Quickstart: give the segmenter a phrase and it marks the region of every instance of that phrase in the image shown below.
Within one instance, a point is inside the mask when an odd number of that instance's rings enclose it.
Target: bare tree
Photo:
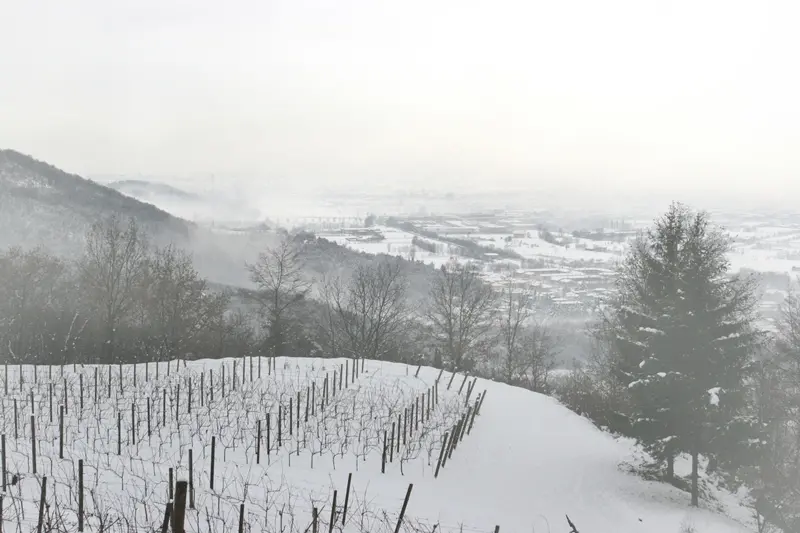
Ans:
[[[518,356],[518,383],[534,392],[548,393],[550,389],[550,375],[555,367],[555,361],[560,349],[559,339],[551,332],[547,326],[539,322],[535,322],[527,327],[520,341]]]
[[[260,307],[260,314],[268,333],[268,347],[274,355],[281,356],[284,352],[286,321],[295,305],[305,297],[311,288],[311,282],[304,274],[304,260],[300,246],[290,235],[286,234],[281,239],[278,245],[260,254],[258,260],[253,264],[247,264],[251,279],[258,287],[255,297]]]
[[[476,363],[477,353],[483,346],[492,328],[496,301],[496,296],[492,288],[481,279],[478,266],[474,264],[461,265],[456,262],[451,262],[441,268],[433,283],[426,316],[431,324],[434,335],[454,371],[471,370]]]
[[[408,312],[407,303],[407,282],[402,269],[401,260],[393,258],[379,258],[368,264],[362,264],[356,267],[349,281],[345,282],[340,278],[328,279],[323,288],[323,295],[330,309],[329,324],[332,335],[340,349],[349,356],[359,358],[382,359],[396,347],[398,338],[407,325]]]
[[[102,342],[101,355],[103,360],[108,361],[113,359],[116,341],[116,331],[121,321],[128,317],[134,306],[136,299],[136,291],[142,281],[147,254],[147,237],[132,218],[125,223],[115,214],[107,219],[93,224],[87,234],[84,254],[79,263],[81,286],[89,305],[99,318]]]
[[[67,264],[40,249],[24,251],[19,248],[12,248],[0,254],[0,351],[6,350],[12,358],[33,362],[38,359],[42,362],[52,362],[54,354],[63,352],[64,357],[71,350],[77,328],[73,326],[82,322],[78,317]]]
[[[209,290],[206,280],[201,278],[193,266],[191,256],[171,246],[156,250],[148,259],[141,293],[142,325],[146,330],[145,348],[149,356],[162,360],[169,358],[185,358],[195,351],[208,329],[225,311],[229,299]]]
[[[515,383],[521,378],[525,370],[522,345],[524,330],[530,320],[532,312],[532,306],[536,295],[532,285],[518,280],[510,273],[504,281],[500,296],[500,308],[497,316],[500,338],[502,345],[501,379],[508,383]]]

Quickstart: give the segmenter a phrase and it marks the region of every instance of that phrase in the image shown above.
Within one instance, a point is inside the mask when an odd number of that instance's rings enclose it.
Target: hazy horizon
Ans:
[[[130,5],[81,0],[72,3],[14,2],[3,7],[9,23],[0,36],[0,46],[15,52],[0,56],[7,82],[0,85],[0,147],[14,148],[81,175],[217,176],[256,190],[272,187],[349,188],[365,182],[370,190],[422,187],[432,190],[569,188],[577,195],[594,187],[629,189],[635,193],[710,195],[722,187],[746,201],[783,200],[800,189],[800,102],[800,74],[791,68],[792,50],[800,50],[800,37],[793,29],[800,7],[790,2],[677,1],[667,4],[638,0],[550,2],[423,2],[321,1],[209,3],[147,0]]]

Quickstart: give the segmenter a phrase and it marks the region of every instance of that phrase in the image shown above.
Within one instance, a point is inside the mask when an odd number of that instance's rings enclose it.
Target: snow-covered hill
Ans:
[[[78,460],[83,460],[87,530],[98,531],[103,519],[139,531],[159,529],[170,491],[169,468],[178,480],[189,480],[188,450],[193,450],[192,476],[196,509],[187,511],[187,532],[235,530],[243,503],[245,531],[310,532],[314,508],[318,510],[318,531],[328,531],[332,515],[336,532],[393,532],[409,485],[413,485],[401,530],[420,532],[492,531],[523,532],[568,531],[566,513],[582,533],[679,533],[689,524],[699,533],[748,532],[743,524],[711,510],[689,510],[688,495],[666,485],[647,481],[627,472],[623,465],[636,459],[637,451],[630,443],[617,441],[548,397],[504,385],[391,363],[367,362],[363,369],[344,359],[256,359],[244,358],[154,365],[86,367],[60,367],[24,367],[21,385],[17,367],[8,367],[8,394],[1,397],[3,429],[8,445],[8,478],[17,473],[22,479],[6,491],[3,521],[20,522],[26,532],[36,524],[42,476],[48,476],[46,519],[61,520],[68,531],[76,522]],[[63,459],[59,458],[59,405],[66,405]],[[722,508],[735,519],[746,520],[748,511],[732,503]],[[31,414],[36,427],[37,469],[34,475],[31,448]],[[443,446],[454,431],[463,437],[453,450]],[[437,464],[443,456],[448,458],[436,477]]]

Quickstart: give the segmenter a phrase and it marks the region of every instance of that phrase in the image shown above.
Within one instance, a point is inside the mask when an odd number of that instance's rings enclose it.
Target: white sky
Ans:
[[[800,2],[759,0],[392,0],[219,0],[0,0],[0,147],[15,148],[74,172],[167,175],[202,173],[259,177],[260,183],[289,182],[318,186],[367,180],[378,186],[403,180],[436,188],[557,184],[574,187],[699,188],[731,187],[744,193],[783,197],[800,189]]]

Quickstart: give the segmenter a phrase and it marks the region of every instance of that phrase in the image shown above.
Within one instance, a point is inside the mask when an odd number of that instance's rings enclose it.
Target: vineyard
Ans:
[[[549,398],[526,390],[425,367],[366,360],[243,358],[108,366],[50,366],[11,365],[0,367],[2,454],[2,533],[102,531],[111,533],[158,532],[378,533],[569,532],[568,515],[580,533],[677,533],[688,524],[701,533],[750,532],[750,512],[731,495],[708,486],[708,509],[687,510],[685,493],[669,485],[649,482],[630,472],[642,453],[633,443],[611,437]]]
[[[414,482],[435,483],[453,467],[448,462],[474,430],[482,400],[474,379],[434,370],[349,359],[279,359],[247,358],[210,361],[177,361],[132,365],[102,366],[80,365],[56,366],[9,365],[4,367],[2,409],[3,531],[160,531],[172,520],[173,504],[185,497],[185,531],[272,531],[284,533],[320,531],[432,531],[437,525],[416,519],[405,509],[414,505]],[[181,489],[181,480],[187,496],[175,493]]]

